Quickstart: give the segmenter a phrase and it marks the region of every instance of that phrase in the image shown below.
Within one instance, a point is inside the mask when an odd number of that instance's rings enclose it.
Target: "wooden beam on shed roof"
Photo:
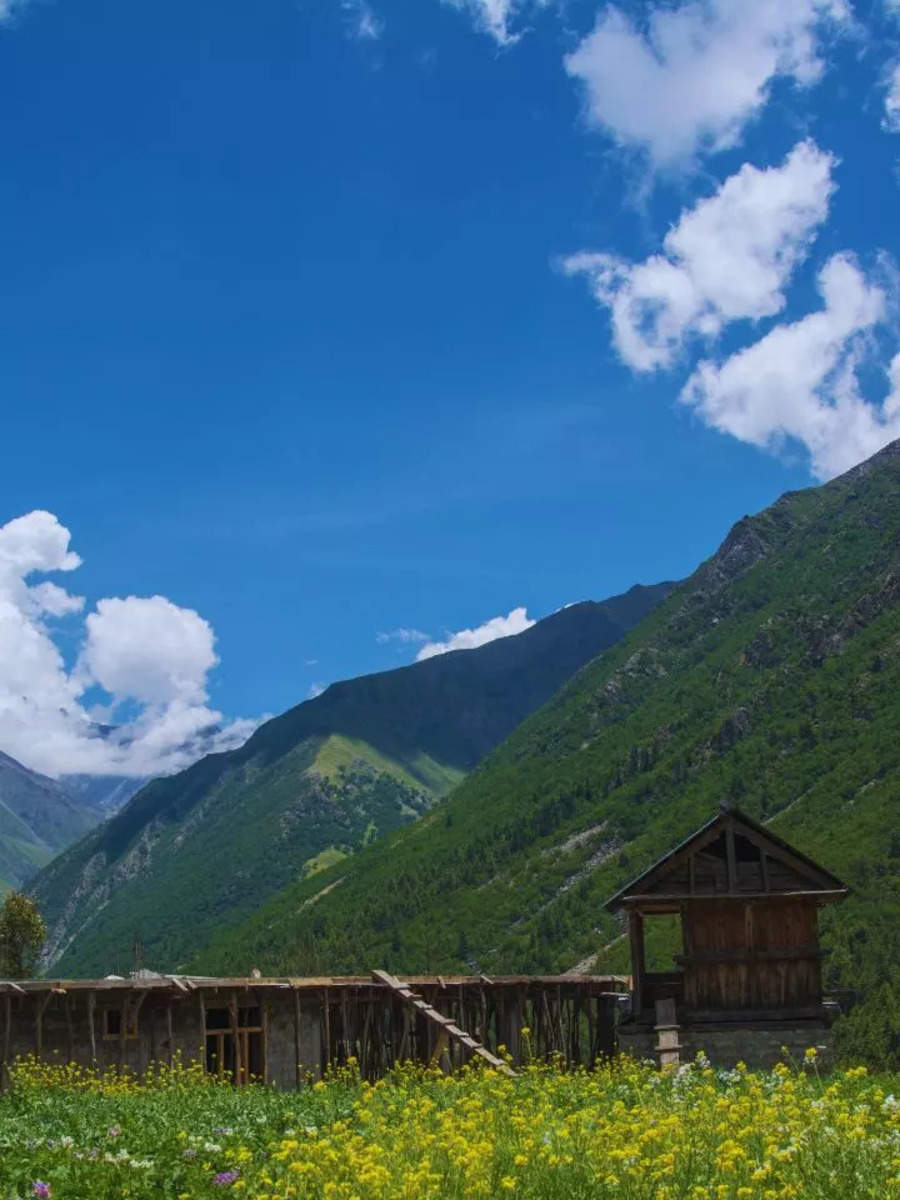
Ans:
[[[621,906],[627,909],[637,906],[649,906],[659,904],[673,906],[672,911],[680,904],[722,903],[799,898],[814,898],[824,902],[844,898],[847,894],[847,888],[826,890],[799,890],[788,892],[772,892],[711,893],[704,894],[698,893],[692,896],[681,893],[665,894],[657,893],[630,895],[621,902]]]

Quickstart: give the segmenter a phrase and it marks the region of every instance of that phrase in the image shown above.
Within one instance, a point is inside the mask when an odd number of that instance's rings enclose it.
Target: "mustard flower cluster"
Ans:
[[[820,1076],[813,1051],[802,1064],[761,1073],[745,1068],[715,1072],[704,1060],[669,1073],[623,1058],[587,1072],[535,1065],[514,1080],[480,1067],[449,1076],[408,1065],[373,1085],[359,1081],[353,1067],[293,1094],[259,1086],[238,1090],[210,1081],[194,1066],[158,1070],[145,1080],[31,1062],[18,1065],[10,1092],[0,1098],[0,1200],[69,1200],[158,1197],[186,1200],[228,1195],[263,1200],[490,1200],[512,1197],[546,1200],[884,1200],[900,1192],[900,1080],[869,1076],[863,1067]]]

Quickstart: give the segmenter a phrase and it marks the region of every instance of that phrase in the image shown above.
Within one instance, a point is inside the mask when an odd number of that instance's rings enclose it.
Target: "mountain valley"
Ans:
[[[356,854],[375,839],[425,815],[530,713],[546,702],[573,673],[623,636],[664,598],[672,586],[639,587],[603,603],[585,602],[564,608],[519,634],[470,650],[448,653],[397,670],[334,684],[318,697],[263,725],[240,750],[205,758],[181,774],[149,783],[125,808],[49,865],[31,885],[50,927],[49,962],[55,971],[103,974],[128,965],[136,942],[149,965],[175,970],[222,931],[249,916],[269,897]]]

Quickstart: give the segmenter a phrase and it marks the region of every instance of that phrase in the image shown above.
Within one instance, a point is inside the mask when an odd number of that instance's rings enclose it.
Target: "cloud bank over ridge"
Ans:
[[[499,638],[515,635],[533,626],[536,622],[528,616],[525,606],[512,609],[507,615],[497,616],[472,629],[464,629],[450,634],[442,641],[430,641],[421,647],[416,656],[416,661],[422,661],[451,651],[477,648]]]

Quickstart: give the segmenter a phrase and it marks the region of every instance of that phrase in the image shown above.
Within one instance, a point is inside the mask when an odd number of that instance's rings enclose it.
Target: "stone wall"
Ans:
[[[820,1062],[829,1063],[832,1051],[832,1032],[824,1022],[810,1022],[787,1026],[775,1022],[749,1025],[727,1025],[684,1027],[679,1028],[680,1058],[682,1063],[691,1062],[702,1050],[714,1066],[730,1068],[740,1061],[752,1069],[768,1069],[786,1058],[801,1062],[808,1047],[816,1048]],[[620,1050],[639,1058],[656,1060],[657,1033],[651,1028],[626,1024],[617,1029],[617,1042]]]

